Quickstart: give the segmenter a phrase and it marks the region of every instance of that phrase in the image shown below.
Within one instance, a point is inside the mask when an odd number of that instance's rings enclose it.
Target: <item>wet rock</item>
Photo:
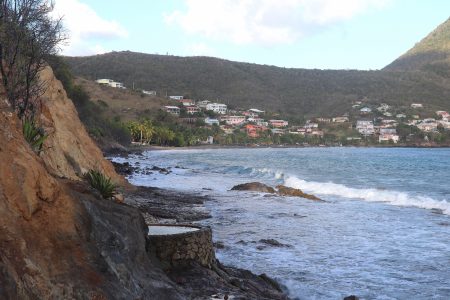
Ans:
[[[358,297],[354,295],[349,295],[351,296],[344,297],[344,300],[359,300],[359,298]]]
[[[318,201],[325,201],[313,195],[307,194],[302,191],[302,190],[284,186],[285,185],[278,185],[276,188],[278,189],[277,193],[280,195],[284,196],[288,196],[299,197],[311,200]]]
[[[218,241],[214,243],[213,244],[216,249],[224,249],[225,247],[224,243],[222,241]]]
[[[163,174],[167,175],[167,174],[171,173],[170,168],[164,168],[156,166],[154,166],[150,169],[153,171],[157,171],[161,174]]]
[[[251,183],[246,183],[237,185],[232,188],[231,190],[244,191],[253,191],[267,193],[271,193],[271,194],[275,193],[275,189],[269,186],[259,182],[249,182]]]
[[[137,168],[132,166],[127,162],[123,163],[113,162],[112,163],[117,173],[121,174],[122,175],[130,175],[137,170]]]
[[[278,241],[274,239],[262,239],[258,242],[271,246],[276,247],[292,247],[289,245],[281,243]]]

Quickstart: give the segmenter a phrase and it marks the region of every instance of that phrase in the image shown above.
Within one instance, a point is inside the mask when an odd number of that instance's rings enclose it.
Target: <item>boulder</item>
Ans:
[[[248,183],[240,184],[235,186],[230,190],[245,191],[251,191],[267,193],[275,193],[275,189],[269,186],[262,183],[256,182],[250,182],[252,183]]]
[[[279,185],[276,187],[278,191],[276,192],[280,195],[285,196],[289,196],[305,198],[310,200],[319,201],[325,201],[313,195],[307,194],[302,191],[302,190],[289,187],[283,185]]]

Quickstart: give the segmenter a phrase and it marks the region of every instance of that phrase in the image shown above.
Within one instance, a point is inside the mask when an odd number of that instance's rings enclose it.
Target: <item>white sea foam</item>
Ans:
[[[300,189],[310,193],[322,195],[330,195],[353,199],[359,199],[371,202],[385,202],[393,205],[402,206],[410,206],[427,209],[436,209],[440,210],[445,214],[450,215],[450,202],[443,200],[438,200],[424,196],[413,196],[405,192],[385,190],[375,189],[376,188],[361,189],[348,187],[344,185],[331,182],[318,182],[306,181],[293,176],[286,176],[284,183],[287,186]]]

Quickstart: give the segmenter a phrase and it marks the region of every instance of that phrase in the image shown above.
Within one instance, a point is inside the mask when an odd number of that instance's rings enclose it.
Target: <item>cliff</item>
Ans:
[[[125,179],[116,173],[111,163],[103,157],[102,152],[92,140],[78,117],[77,111],[72,102],[67,96],[65,91],[60,81],[55,78],[52,70],[48,66],[41,74],[41,79],[48,85],[45,94],[41,97],[42,111],[40,118],[40,122],[48,135],[44,145],[45,150],[42,154],[42,158],[46,166],[50,173],[56,176],[75,180],[79,180],[81,175],[91,169],[98,169],[111,178],[117,184],[122,185],[126,184]]]
[[[44,153],[41,157],[34,153],[22,136],[21,123],[2,98],[0,105],[0,299],[134,299],[138,298],[181,299],[179,290],[155,264],[146,252],[146,227],[140,212],[131,207],[104,200],[93,192],[85,183],[79,180],[79,174],[92,167],[98,167],[117,181],[124,183],[124,179],[116,174],[110,163],[106,161],[90,139],[77,117],[76,110],[49,69],[43,74],[49,82],[49,89],[43,99],[43,120],[51,135],[45,144]]]

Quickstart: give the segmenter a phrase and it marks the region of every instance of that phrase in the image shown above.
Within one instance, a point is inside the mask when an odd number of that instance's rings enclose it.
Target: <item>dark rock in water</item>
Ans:
[[[344,300],[359,300],[359,298],[358,297],[354,295],[349,295],[351,296],[344,297]]]
[[[289,245],[281,243],[278,241],[274,239],[262,239],[258,242],[271,246],[278,247],[292,247]]]
[[[245,191],[253,191],[267,193],[275,193],[275,189],[269,186],[262,183],[256,182],[250,182],[252,183],[248,183],[240,184],[235,186],[230,190]]]
[[[165,169],[167,168],[165,168],[154,166],[149,170],[157,171],[161,174],[165,174],[166,175],[172,172],[169,170],[170,168]]]
[[[279,185],[276,187],[278,190],[278,194],[284,196],[289,196],[305,198],[310,200],[319,201],[325,201],[313,195],[307,194],[302,191],[302,190],[284,186],[283,185]]]
[[[225,247],[224,243],[220,241],[218,241],[214,243],[213,244],[216,249],[224,249]]]
[[[132,166],[127,162],[124,163],[112,162],[113,165],[117,173],[118,173],[122,175],[130,175],[134,173],[138,168]]]

